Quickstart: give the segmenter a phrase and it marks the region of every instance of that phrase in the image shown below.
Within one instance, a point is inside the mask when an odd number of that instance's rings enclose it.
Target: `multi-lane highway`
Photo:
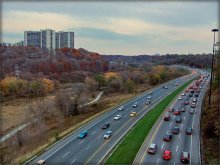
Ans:
[[[47,164],[76,164],[81,163],[85,164],[94,163],[96,164],[101,162],[103,159],[111,150],[117,143],[129,130],[137,121],[141,118],[154,106],[161,100],[177,88],[176,83],[178,79],[180,85],[181,85],[193,78],[197,76],[195,73],[190,75],[179,78],[168,82],[153,89],[142,94],[135,98],[130,100],[124,104],[124,110],[118,111],[119,106],[110,111],[103,114],[80,128],[64,139],[61,140],[57,143],[51,147],[41,155],[32,160],[29,164],[35,163],[40,160],[45,160]],[[103,137],[107,130],[111,130],[113,134],[109,139],[104,139]],[[79,134],[85,130],[88,130],[88,135],[80,140],[78,137]],[[106,123],[110,123],[110,127],[105,130],[100,128]],[[130,113],[133,111],[137,112],[137,115],[134,117],[130,117]],[[149,101],[148,95],[152,96],[150,105],[146,105],[146,102]],[[118,120],[113,120],[116,115],[121,115],[121,118]],[[134,108],[132,105],[136,102],[138,102],[138,107]],[[167,86],[167,88],[163,87]]]
[[[193,164],[201,164],[200,159],[201,161],[200,154],[200,124],[201,108],[203,97],[209,81],[209,79],[207,76],[207,80],[202,80],[197,90],[200,90],[200,94],[199,92],[196,98],[196,92],[192,93],[190,91],[194,89],[189,89],[183,92],[185,96],[178,96],[173,104],[171,104],[169,108],[164,112],[155,124],[151,131],[149,135],[145,140],[136,157],[133,164],[153,164],[157,165],[162,164],[160,165],[167,164],[173,164],[173,165],[181,163],[181,158],[182,152],[187,152],[190,154],[188,163]],[[147,152],[148,148],[152,143],[157,145],[156,154],[150,154]],[[171,160],[164,160],[163,157],[165,150],[171,151]],[[187,110],[178,115],[174,115],[174,112],[168,111],[173,108],[174,111],[183,109]],[[169,141],[164,141],[163,139],[166,134],[171,134],[173,138]],[[173,134],[172,131],[173,127],[178,127],[180,131],[178,134]],[[186,128],[192,128],[193,130],[191,135],[186,134]],[[170,116],[170,121],[164,121],[164,116]],[[181,117],[182,121],[179,123],[175,122],[178,117]],[[190,107],[195,100],[196,108]],[[191,108],[195,110],[195,113],[190,113]],[[191,83],[196,86],[195,82]],[[183,97],[180,101],[179,97]],[[188,100],[189,104],[186,104]]]

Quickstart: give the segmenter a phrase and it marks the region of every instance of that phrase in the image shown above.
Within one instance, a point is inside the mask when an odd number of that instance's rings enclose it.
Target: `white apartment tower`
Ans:
[[[56,48],[58,49],[66,47],[69,48],[74,48],[74,32],[66,32],[60,31],[56,33]]]
[[[24,34],[24,46],[31,46],[43,48],[50,50],[63,48],[66,47],[70,48],[74,48],[74,32],[65,32],[61,31],[56,33],[55,31],[50,29],[45,29],[47,30],[33,31],[25,31]]]

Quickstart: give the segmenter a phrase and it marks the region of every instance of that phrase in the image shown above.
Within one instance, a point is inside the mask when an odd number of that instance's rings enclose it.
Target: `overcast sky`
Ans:
[[[197,53],[208,53],[212,52],[213,35],[211,31],[212,28],[218,28],[218,5],[217,1],[208,2],[159,2],[145,1],[133,2],[102,2],[98,1],[88,2],[70,2],[68,1],[64,2],[2,2],[2,41],[14,43],[23,40],[23,31],[28,30],[53,29],[56,31],[75,31],[75,48],[81,47],[91,51],[97,52],[101,54],[115,54],[132,55],[147,54],[151,55],[159,53],[159,54],[174,53],[180,54]]]

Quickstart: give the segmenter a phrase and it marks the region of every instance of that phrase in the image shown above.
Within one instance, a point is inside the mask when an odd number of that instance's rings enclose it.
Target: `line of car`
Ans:
[[[170,108],[168,112],[163,119],[165,121],[170,121],[171,117],[170,117],[169,113],[173,113],[176,117],[175,121],[176,123],[180,123],[182,122],[182,118],[179,116],[182,112],[186,112],[186,107],[185,109],[184,105],[190,105],[191,107],[191,109],[189,111],[190,114],[194,114],[195,112],[196,104],[198,99],[196,98],[199,96],[200,90],[198,90],[198,87],[201,83],[202,81],[206,82],[207,76],[203,77],[201,76],[200,78],[196,80],[194,84],[192,85],[187,89],[186,89],[184,93],[182,93],[180,97],[178,97],[177,101],[179,101],[183,100],[183,97],[186,96],[186,98],[183,102],[179,109],[175,110],[174,108]],[[173,137],[173,134],[179,134],[180,130],[181,129],[177,126],[174,126],[172,129],[172,134],[168,133],[168,131],[166,135],[164,135],[163,140],[167,142],[171,141]],[[188,163],[190,160],[190,153],[185,151],[182,151],[180,158],[180,161],[183,163]],[[157,144],[153,143],[152,143],[148,146],[147,151],[150,154],[155,154],[157,149]],[[172,153],[170,150],[166,149],[165,149],[163,153],[162,158],[165,160],[170,160],[172,157]],[[194,128],[188,127],[185,131],[186,135],[192,135],[193,129]],[[191,96],[192,98],[194,94],[195,97],[190,100],[192,100],[190,104],[190,102],[189,99]],[[201,85],[199,88],[200,89],[202,89]],[[188,96],[185,95],[189,92]]]

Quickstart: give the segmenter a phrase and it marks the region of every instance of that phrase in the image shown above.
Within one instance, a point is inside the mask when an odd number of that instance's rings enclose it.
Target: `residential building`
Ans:
[[[62,32],[64,31],[55,32],[55,30],[47,29],[46,30],[34,31],[25,31],[24,34],[24,46],[31,46],[43,48],[50,50],[63,48],[66,47],[70,48],[74,48],[74,32]]]
[[[60,31],[56,33],[56,49],[64,48],[65,47],[70,48],[74,48],[74,32],[66,32]]]
[[[39,31],[25,31],[24,34],[24,46],[28,46],[41,47],[41,32]]]

